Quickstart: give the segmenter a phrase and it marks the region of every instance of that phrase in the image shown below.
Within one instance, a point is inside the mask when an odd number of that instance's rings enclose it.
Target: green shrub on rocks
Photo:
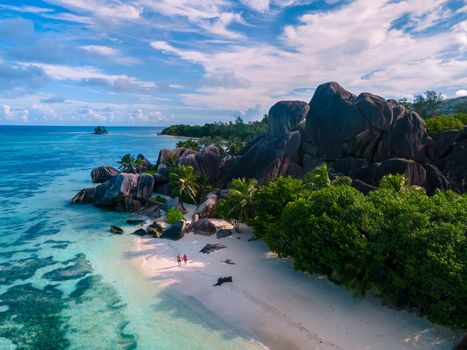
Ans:
[[[430,118],[426,120],[426,126],[428,135],[434,137],[444,131],[449,130],[463,130],[464,122],[459,119],[455,117],[450,115],[445,116],[437,116]]]
[[[166,219],[169,224],[173,224],[177,221],[181,220],[185,220],[185,218],[182,212],[176,207],[172,207],[166,211]]]

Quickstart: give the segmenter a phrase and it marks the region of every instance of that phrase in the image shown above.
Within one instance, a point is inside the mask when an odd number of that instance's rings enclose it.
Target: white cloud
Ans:
[[[265,12],[269,11],[269,4],[270,6],[269,0],[240,0],[242,1],[242,3],[256,11],[261,12]]]
[[[141,16],[142,8],[140,7],[123,3],[117,0],[103,0],[99,1],[91,0],[48,0],[51,2],[59,5],[71,10],[81,12],[89,13],[97,17],[106,21],[133,20],[137,19]]]
[[[15,108],[10,105],[6,104],[3,104],[1,109],[2,115],[4,120],[8,122],[28,122],[28,117],[29,113],[28,109],[20,108]]]
[[[97,45],[84,45],[86,46],[81,46],[81,48],[87,51],[92,53],[96,53],[103,56],[110,56],[110,57],[119,55],[120,54],[119,50],[110,47]]]
[[[243,77],[251,81],[251,86],[232,90],[222,86],[205,86],[194,92],[183,95],[185,103],[207,108],[228,108],[244,110],[259,103],[263,106],[269,106],[279,99],[296,99],[298,94],[290,93],[299,87],[314,87],[327,81],[338,81],[346,88],[356,93],[368,91],[390,97],[397,97],[430,89],[459,88],[467,84],[467,62],[458,43],[452,39],[465,33],[463,25],[458,25],[447,31],[424,35],[416,35],[394,28],[394,21],[405,15],[421,19],[414,27],[418,31],[427,26],[426,21],[432,23],[442,1],[438,0],[419,0],[397,2],[357,0],[346,6],[324,13],[313,12],[302,16],[298,24],[285,27],[281,39],[284,46],[249,43],[222,46],[211,50],[181,49],[166,42],[159,41],[151,43],[151,47],[201,65],[208,76],[222,72],[231,72],[236,76]]]
[[[86,45],[79,47],[88,52],[102,56],[107,57],[119,63],[124,64],[135,64],[140,62],[139,60],[133,57],[127,57],[121,54],[120,50],[106,46],[98,45]]]
[[[456,91],[455,96],[458,97],[462,97],[467,96],[467,90],[463,89]]]

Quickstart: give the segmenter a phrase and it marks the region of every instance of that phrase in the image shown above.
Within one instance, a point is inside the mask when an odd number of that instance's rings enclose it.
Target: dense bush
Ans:
[[[178,142],[177,141],[176,147],[182,147],[189,148],[193,150],[197,151],[201,148],[200,147],[199,143],[192,139],[188,139],[186,140],[182,140]]]
[[[300,198],[303,188],[303,184],[301,180],[290,177],[280,177],[275,181],[271,182],[261,187],[254,196],[252,205],[254,216],[248,220],[248,224],[253,228],[256,236],[263,238],[269,243],[272,250],[282,253],[284,255],[289,255],[290,252],[285,249],[289,237],[283,234],[278,224],[282,211],[287,204]]]
[[[247,142],[252,140],[256,137],[267,131],[267,125],[268,119],[266,115],[261,121],[257,121],[246,123],[245,124],[241,118],[237,118],[236,122],[222,123],[224,122],[209,123],[202,126],[198,125],[194,125],[176,124],[162,130],[161,134],[177,136],[193,137],[197,138],[210,137],[218,137],[225,140],[238,139],[243,142]]]
[[[462,130],[464,124],[461,120],[450,115],[445,116],[437,116],[430,118],[426,120],[426,126],[428,135],[433,137],[444,131],[453,129]]]
[[[366,196],[352,188],[346,179],[337,179],[316,189],[299,180],[284,177],[261,187],[253,196],[253,217],[248,221],[258,235],[266,241],[270,248],[282,256],[292,256],[296,269],[326,275],[331,280],[352,289],[357,296],[370,292],[397,306],[415,310],[428,316],[432,321],[454,327],[467,328],[467,243],[466,234],[467,212],[467,197],[453,192],[439,192],[430,197],[418,189],[406,186],[396,175],[381,182],[386,185]],[[317,180],[313,174],[307,177]]]
[[[166,213],[166,219],[169,224],[173,224],[177,221],[181,220],[185,220],[185,218],[183,214],[178,207],[171,207]]]
[[[455,118],[459,120],[464,124],[462,125],[467,125],[467,112],[461,113],[463,112],[458,112],[460,113],[456,113],[452,116]]]

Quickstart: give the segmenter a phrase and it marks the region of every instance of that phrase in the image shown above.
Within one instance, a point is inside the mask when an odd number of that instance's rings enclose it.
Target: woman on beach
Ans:
[[[188,259],[186,254],[184,254],[183,258],[185,266],[187,263],[187,261]]]
[[[181,257],[179,253],[177,256],[177,260],[179,267],[181,264]]]

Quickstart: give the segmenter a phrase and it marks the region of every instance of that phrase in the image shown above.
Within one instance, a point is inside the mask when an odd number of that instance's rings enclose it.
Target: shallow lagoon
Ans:
[[[88,206],[73,206],[68,201],[79,189],[91,185],[89,172],[93,167],[103,164],[117,165],[116,161],[125,153],[142,153],[155,162],[159,149],[174,147],[177,138],[157,135],[159,128],[108,128],[108,135],[93,135],[91,127],[58,127],[0,126],[0,291],[0,349],[241,349],[258,348],[255,344],[242,336],[195,301],[178,295],[169,295],[146,280],[129,260],[133,253],[133,239],[131,235],[114,236],[108,231],[111,224],[121,225],[128,233],[134,229],[124,223],[132,214],[114,213]]]

